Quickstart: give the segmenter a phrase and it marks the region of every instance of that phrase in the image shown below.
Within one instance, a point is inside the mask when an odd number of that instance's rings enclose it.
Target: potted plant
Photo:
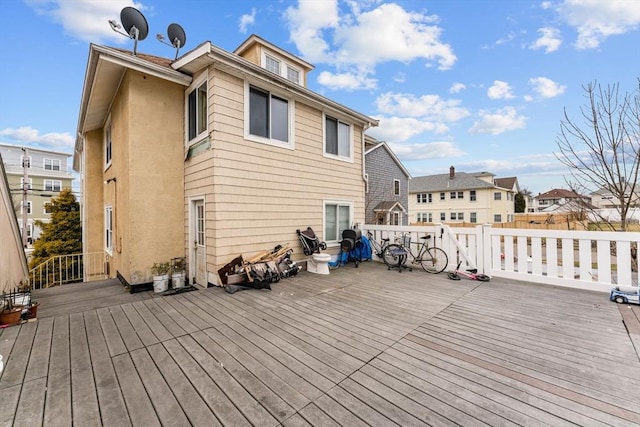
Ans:
[[[154,263],[152,266],[151,271],[153,275],[153,280],[154,292],[159,293],[168,290],[169,280],[170,262],[161,262],[159,263]]]
[[[22,307],[18,307],[14,306],[13,300],[11,297],[7,297],[3,294],[2,300],[1,298],[0,303],[0,325],[13,325],[19,323],[21,319],[22,311]]]
[[[171,274],[172,286],[174,288],[181,288],[185,286],[186,269],[185,262],[185,258],[174,258],[172,264]]]

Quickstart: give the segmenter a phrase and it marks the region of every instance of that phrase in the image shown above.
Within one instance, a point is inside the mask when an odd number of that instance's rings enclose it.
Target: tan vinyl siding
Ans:
[[[246,256],[288,241],[295,250],[297,259],[302,257],[295,229],[311,226],[322,239],[323,213],[323,200],[343,200],[354,202],[354,221],[362,222],[364,205],[364,185],[362,179],[361,127],[353,126],[354,152],[354,164],[323,157],[322,112],[299,102],[294,102],[295,150],[244,140],[244,81],[218,70],[209,69],[210,118],[211,149],[187,161],[185,172],[186,197],[204,195],[206,200],[207,250],[207,270],[213,272],[239,254]],[[185,228],[188,233],[188,217]]]

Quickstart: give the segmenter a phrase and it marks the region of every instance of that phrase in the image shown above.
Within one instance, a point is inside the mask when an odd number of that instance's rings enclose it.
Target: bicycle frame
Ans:
[[[428,273],[436,274],[442,272],[448,264],[448,258],[446,254],[442,249],[429,245],[429,240],[432,236],[428,234],[421,237],[424,240],[422,244],[416,242],[417,248],[415,253],[411,247],[411,238],[409,234],[405,234],[396,239],[396,243],[389,244],[383,253],[383,260],[389,269],[396,268],[400,271],[404,269],[412,270],[412,267],[404,264],[411,255],[411,265],[418,264]]]
[[[463,261],[459,261],[456,268],[453,272],[448,272],[447,275],[449,279],[454,280],[460,280],[461,277],[464,277],[468,279],[481,281],[485,282],[490,281],[490,277],[486,275],[477,272],[476,268],[464,270],[460,270],[460,267]]]
[[[376,241],[374,238],[373,234],[371,232],[367,232],[367,237],[369,240],[371,244],[373,251],[378,258],[382,258],[382,255],[385,249],[389,244],[390,239],[388,238],[381,238],[381,242]]]

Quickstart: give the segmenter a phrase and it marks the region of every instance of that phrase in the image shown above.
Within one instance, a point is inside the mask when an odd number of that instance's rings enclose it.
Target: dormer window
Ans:
[[[280,61],[279,61],[272,57],[268,55],[265,55],[265,68],[270,71],[274,73],[279,75],[281,74],[280,69]]]
[[[298,84],[300,83],[300,72],[296,69],[293,68],[289,66],[287,66],[287,74],[286,78],[289,80],[294,82]]]

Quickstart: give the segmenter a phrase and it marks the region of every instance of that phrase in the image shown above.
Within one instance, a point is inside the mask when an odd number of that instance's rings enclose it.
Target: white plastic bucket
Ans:
[[[168,290],[169,281],[169,277],[168,275],[165,275],[161,276],[154,276],[153,278],[154,292],[156,293],[160,293]]]

